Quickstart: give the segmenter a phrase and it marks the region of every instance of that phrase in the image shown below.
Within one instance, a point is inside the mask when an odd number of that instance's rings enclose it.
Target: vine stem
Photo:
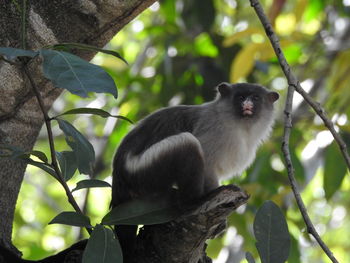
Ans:
[[[76,202],[66,182],[63,178],[62,174],[59,168],[57,160],[56,155],[53,136],[51,124],[51,118],[49,117],[45,108],[44,102],[41,95],[39,90],[34,81],[30,73],[26,64],[24,62],[23,66],[23,70],[29,81],[37,99],[40,108],[43,114],[48,136],[51,156],[51,164],[57,174],[57,178],[56,178],[63,187],[67,196],[69,202],[77,213],[84,215],[82,211]],[[92,232],[91,228],[85,228],[90,235]]]
[[[332,262],[339,263],[331,251],[323,241],[317,232],[310,218],[297,186],[297,184],[294,173],[294,169],[290,154],[289,143],[290,136],[292,125],[292,105],[294,90],[301,94],[307,103],[311,106],[324,122],[326,127],[330,130],[334,138],[338,144],[343,154],[345,161],[350,169],[350,159],[345,144],[339,135],[335,130],[332,122],[326,117],[325,112],[318,103],[314,102],[312,98],[303,90],[297,78],[292,72],[290,67],[283,53],[279,43],[279,40],[261,5],[259,0],[250,0],[251,5],[254,9],[260,20],[275,52],[281,67],[289,83],[284,113],[285,113],[284,130],[282,145],[282,149],[287,167],[289,181],[298,206],[307,227],[308,233],[312,235]]]

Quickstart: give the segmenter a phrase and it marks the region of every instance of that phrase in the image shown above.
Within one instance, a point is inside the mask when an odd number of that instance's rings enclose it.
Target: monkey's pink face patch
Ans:
[[[243,115],[245,116],[249,116],[253,115],[253,111],[254,105],[252,101],[247,99],[248,100],[246,100],[242,103],[242,107]]]

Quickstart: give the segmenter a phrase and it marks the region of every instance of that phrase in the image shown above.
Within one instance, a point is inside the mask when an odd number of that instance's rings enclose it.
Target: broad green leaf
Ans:
[[[86,216],[72,211],[67,211],[59,214],[48,223],[51,224],[63,224],[73,226],[85,227],[90,228],[92,227],[90,223],[90,219]]]
[[[102,68],[86,61],[72,54],[62,51],[49,50],[41,49],[40,52],[43,58],[43,70],[45,77],[52,81],[55,86],[57,87],[66,89],[72,93],[82,97],[88,97],[88,92],[109,93],[116,97],[117,97],[117,90],[113,80]]]
[[[15,146],[9,145],[2,145],[0,148],[1,152],[0,153],[0,157],[8,157],[12,159],[20,159],[26,162],[31,165],[35,166],[43,170],[51,175],[55,178],[57,179],[57,175],[55,171],[52,166],[48,164],[48,160],[44,152],[38,151],[32,151],[26,152],[24,151],[20,148]],[[30,155],[33,155],[39,158],[39,159],[44,162],[39,162],[35,161],[30,158]]]
[[[285,48],[283,48],[284,54],[288,62],[292,64],[293,63],[298,63],[298,62],[303,55],[304,55],[303,50],[303,46],[299,44],[292,44]]]
[[[74,174],[77,169],[77,163],[75,155],[75,153],[71,151],[65,151],[61,152],[56,152],[56,154],[60,167],[62,175],[64,180],[67,181],[72,178]]]
[[[256,246],[258,250],[262,263],[281,263],[285,262],[288,258],[290,249],[290,237],[287,224],[283,214],[280,209],[276,204],[271,201],[266,201],[259,209],[254,220],[254,234],[257,241]]]
[[[177,14],[176,9],[176,5],[175,1],[163,1],[162,5],[160,5],[160,12],[164,14],[164,18],[166,19],[167,24],[174,24],[176,19]]]
[[[114,233],[109,229],[100,225],[96,225],[91,235],[83,254],[82,261],[84,263],[122,263],[123,261],[122,251],[118,240],[114,238]]]
[[[296,19],[296,23],[300,22],[304,14],[304,13],[309,1],[307,0],[298,0],[296,4],[294,10],[295,17]]]
[[[304,16],[307,23],[314,19],[319,15],[321,11],[326,9],[325,8],[326,1],[314,0],[309,0],[308,3]]]
[[[232,83],[236,83],[240,78],[244,78],[247,77],[253,68],[254,67],[256,50],[257,50],[257,43],[253,43],[248,45],[243,48],[239,52],[233,61],[231,66],[230,75],[230,80]]]
[[[93,46],[85,44],[77,43],[61,43],[59,44],[58,44],[51,46],[53,49],[60,50],[63,48],[68,49],[77,49],[94,51],[103,53],[111,55],[120,59],[127,64],[128,64],[126,60],[117,52],[115,51],[103,49]]]
[[[343,180],[347,172],[347,167],[344,161],[337,144],[334,142],[328,146],[325,152],[324,169],[324,176],[323,185],[325,192],[326,199],[329,200],[333,195],[341,186]]]
[[[45,153],[37,150],[32,150],[34,151],[25,152],[25,154],[31,155],[35,156],[43,162],[46,163],[48,163],[48,159]]]
[[[61,115],[79,114],[92,114],[97,115],[104,118],[110,117],[119,118],[127,121],[131,123],[133,123],[132,121],[127,118],[123,116],[117,115],[112,115],[108,112],[101,109],[95,108],[78,108],[70,110],[69,110],[55,117],[63,116]]]
[[[16,159],[16,158],[23,159],[29,159],[31,155],[35,156],[43,162],[46,163],[48,163],[48,159],[45,153],[37,150],[23,152],[22,150],[17,150],[13,149],[11,156],[11,158]]]
[[[179,216],[179,212],[170,200],[169,198],[157,199],[148,197],[143,199],[138,199],[127,202],[113,208],[102,220],[102,224],[107,225],[142,225],[148,225],[164,223],[173,220]]]
[[[15,59],[18,57],[34,57],[40,53],[35,51],[19,49],[15,48],[5,47],[0,47],[0,54],[4,55],[5,56],[10,60],[14,60]]]
[[[246,252],[245,255],[246,259],[248,263],[255,263],[254,257],[253,256],[250,252]]]
[[[234,59],[231,65],[230,74],[230,79],[232,83],[236,82],[241,78],[246,78],[252,71],[255,64],[255,60],[264,61],[268,61],[276,56],[274,50],[269,42],[265,42],[261,43],[251,43],[243,47],[238,53]],[[288,40],[284,40],[280,42],[280,46],[284,48],[294,43]]]
[[[224,38],[223,45],[225,47],[229,47],[233,45],[242,39],[246,37],[250,36],[254,34],[258,34],[262,36],[265,36],[265,34],[263,30],[259,28],[251,27],[248,28],[242,31],[238,32],[231,36],[225,39]]]
[[[58,177],[54,169],[48,165],[47,164],[35,161],[29,158],[25,159],[25,161],[29,164],[37,167],[43,170],[51,175],[55,178],[57,179]]]
[[[196,51],[200,56],[217,57],[217,56],[219,52],[217,47],[213,44],[213,42],[208,33],[202,33],[195,38],[194,47]]]
[[[66,142],[72,149],[75,155],[77,161],[78,169],[80,173],[92,175],[93,166],[95,161],[95,154],[94,149],[90,142],[72,125],[68,122],[62,119],[56,118],[58,122],[60,128],[64,133],[66,137]]]
[[[77,190],[86,188],[103,187],[113,187],[110,184],[104,181],[95,179],[90,179],[88,180],[83,180],[78,182],[76,187],[72,190],[72,192]]]

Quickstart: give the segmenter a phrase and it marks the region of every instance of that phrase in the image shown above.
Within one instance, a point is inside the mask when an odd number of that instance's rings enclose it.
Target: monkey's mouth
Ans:
[[[250,109],[245,109],[243,112],[243,116],[252,116],[253,115],[253,111]]]
[[[248,100],[244,102],[243,101],[242,108],[242,115],[246,117],[251,117],[253,115],[254,111],[254,106],[252,102]]]

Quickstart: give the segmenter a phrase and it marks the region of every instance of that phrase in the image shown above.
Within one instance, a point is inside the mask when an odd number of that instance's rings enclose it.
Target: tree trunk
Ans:
[[[102,47],[124,26],[156,0],[110,0],[106,1],[92,0],[71,1],[51,0],[42,1],[26,0],[26,49],[38,49],[48,45],[66,42],[72,42],[83,43]],[[43,117],[35,97],[22,72],[17,67],[0,60],[0,147],[4,145],[12,145],[27,150],[31,150],[43,123]],[[26,166],[24,162],[0,158],[0,244],[7,247],[11,247],[11,237],[15,206]],[[22,48],[21,41],[21,1],[0,0],[0,46]],[[32,64],[30,70],[36,83],[39,87],[47,109],[49,109],[62,90],[55,88],[44,78],[37,64]],[[95,53],[77,53],[85,59],[91,59]]]

